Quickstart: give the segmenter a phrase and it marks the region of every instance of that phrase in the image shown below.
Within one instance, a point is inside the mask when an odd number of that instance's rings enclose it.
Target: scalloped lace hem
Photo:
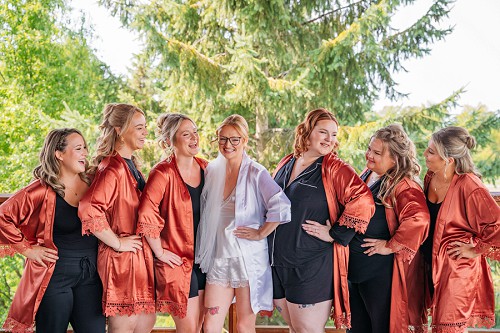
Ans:
[[[429,332],[429,328],[428,325],[424,324],[420,325],[410,325],[408,328],[408,332],[411,333],[427,333]]]
[[[210,284],[218,285],[223,287],[236,288],[240,288],[249,287],[249,281],[247,280],[240,280],[242,281],[236,280],[224,280],[220,279],[210,278],[207,275],[207,283]]]
[[[413,250],[400,243],[393,239],[390,239],[387,243],[387,247],[391,249],[395,253],[401,256],[404,263],[405,262],[411,262],[411,261],[414,257],[416,253],[417,252]]]
[[[145,236],[153,238],[159,238],[162,230],[162,228],[156,225],[147,224],[140,221],[137,225],[137,229],[136,233],[141,236]]]
[[[342,226],[347,226],[347,227],[355,229],[356,232],[361,233],[365,233],[368,226],[369,221],[362,220],[354,217],[343,214],[342,214],[338,221],[338,223]]]
[[[106,303],[105,310],[104,312],[105,316],[114,316],[118,315],[122,316],[126,315],[128,316],[136,314],[145,313],[155,313],[155,305],[154,301],[149,302],[137,302],[133,304]]]
[[[343,313],[340,315],[336,315],[332,312],[330,316],[330,318],[334,321],[335,327],[336,329],[340,329],[345,328],[350,329],[351,327],[351,314]]]
[[[34,332],[34,325],[29,325],[23,324],[10,317],[8,317],[3,325],[3,328],[8,332],[17,333],[21,333]]]
[[[490,328],[495,325],[495,320],[494,315],[486,316],[477,315],[473,315],[469,320],[465,322],[453,323],[444,323],[432,325],[432,333],[463,333],[469,327],[481,327]]]
[[[169,301],[165,301],[159,300],[156,305],[156,312],[164,313],[168,313],[173,316],[181,318],[185,317],[187,313],[187,304],[182,304]]]
[[[10,256],[14,256],[17,253],[21,253],[25,251],[26,249],[31,248],[31,246],[28,241],[25,238],[22,242],[15,244],[8,244],[0,245],[0,257]]]
[[[500,261],[500,247],[492,246],[491,244],[483,242],[479,240],[475,247],[476,252],[481,254],[494,260]]]
[[[82,234],[89,235],[95,232],[96,231],[102,231],[110,228],[110,227],[106,218],[104,217],[99,217],[101,218],[96,218],[84,221],[82,221]]]

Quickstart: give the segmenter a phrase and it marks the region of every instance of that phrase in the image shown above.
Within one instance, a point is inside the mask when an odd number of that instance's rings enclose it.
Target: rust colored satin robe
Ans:
[[[431,310],[433,331],[439,333],[463,333],[466,327],[480,326],[489,327],[494,326],[494,291],[490,268],[487,262],[486,257],[496,260],[500,260],[500,209],[478,177],[472,174],[455,175],[455,174],[438,214],[434,234],[432,256],[432,274],[435,291]],[[474,259],[461,258],[457,260],[451,259],[447,252],[449,244],[455,241],[469,243],[472,236],[476,251],[482,254]],[[433,173],[429,171],[424,180],[427,188]]]
[[[322,177],[328,205],[330,220],[332,224],[337,223],[352,228],[361,233],[365,232],[369,222],[375,211],[374,201],[371,192],[364,182],[358,176],[351,166],[344,162],[335,153],[330,153],[324,156],[322,167]],[[337,328],[344,326],[350,328],[351,315],[350,311],[348,282],[347,278],[349,254],[349,249],[335,242],[333,243],[333,286],[334,296],[332,304],[333,308],[331,316],[334,321]],[[282,159],[278,165],[276,171],[281,168],[292,158],[291,154]]]
[[[189,192],[181,176],[174,155],[170,161],[165,160],[159,163],[152,169],[142,195],[139,210],[137,234],[161,239],[162,247],[176,254],[182,258],[183,264],[173,268],[159,260],[155,258],[156,302],[156,312],[166,312],[181,318],[186,317],[192,271],[194,262],[194,231],[192,204]],[[208,162],[195,157],[196,161],[204,171]]]
[[[116,152],[114,155],[106,157],[99,165],[92,184],[80,202],[78,213],[82,223],[82,233],[89,233],[110,228],[119,237],[136,235],[136,227],[138,207],[141,193],[137,187],[137,182],[131,174],[125,160]],[[154,290],[153,256],[146,239],[142,239],[143,250],[136,253],[130,252],[117,252],[102,242],[99,242],[98,253],[98,272],[103,284],[103,311],[106,316],[138,314],[142,312],[151,313],[155,312]]]
[[[50,186],[43,185],[41,181],[37,180],[15,194],[0,207],[0,256],[13,255],[17,252],[23,252],[26,248],[30,248],[35,245],[40,245],[51,249],[58,250],[53,242],[53,234],[56,194]],[[55,268],[55,263],[47,263],[47,267],[43,267],[30,259],[26,259],[25,268],[10,308],[6,321],[3,326],[4,329],[17,333],[26,332],[32,332],[35,316]]]
[[[396,186],[394,190],[395,196],[395,202],[391,204],[393,208],[385,208],[386,217],[391,238],[387,243],[387,247],[394,251],[394,259],[391,296],[390,325],[390,333],[408,333],[410,328],[421,320],[421,309],[423,304],[421,299],[413,297],[412,291],[422,287],[421,282],[423,271],[421,264],[422,258],[418,251],[421,245],[427,237],[430,223],[430,218],[424,194],[420,186],[415,182],[405,177]]]

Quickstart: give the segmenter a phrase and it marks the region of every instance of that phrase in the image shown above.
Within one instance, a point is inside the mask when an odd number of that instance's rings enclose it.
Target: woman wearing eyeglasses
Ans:
[[[220,155],[208,165],[206,172],[206,182],[202,194],[202,215],[198,232],[195,261],[200,264],[202,271],[207,272],[207,283],[205,291],[205,306],[207,310],[204,325],[204,332],[209,333],[221,332],[226,314],[234,297],[236,297],[236,308],[239,332],[255,332],[255,324],[256,314],[260,311],[273,311],[271,271],[266,237],[280,224],[290,222],[290,202],[263,166],[251,160],[244,151],[248,142],[248,124],[241,115],[232,115],[225,119],[216,130]]]

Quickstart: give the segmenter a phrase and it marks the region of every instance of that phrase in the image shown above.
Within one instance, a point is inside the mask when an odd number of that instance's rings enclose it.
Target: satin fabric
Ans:
[[[491,328],[494,324],[494,291],[490,268],[487,262],[486,257],[496,260],[500,260],[500,209],[478,177],[473,174],[467,174],[459,175],[455,174],[439,211],[436,222],[433,244],[432,261],[432,275],[435,289],[431,311],[433,332],[442,333],[463,333],[466,327],[481,326]],[[456,240],[469,244],[471,237],[480,256],[473,259],[462,258],[457,260],[451,259],[447,252],[448,246]],[[433,174],[429,171],[425,178],[425,184],[427,189]]]
[[[119,237],[135,235],[138,209],[141,192],[137,189],[137,182],[131,173],[125,161],[116,151],[112,156],[106,157],[98,166],[93,183],[80,202],[78,213],[82,223],[82,233],[92,233],[110,228]],[[145,238],[142,239],[143,250],[136,252],[117,252],[102,242],[99,242],[98,253],[98,271],[103,284],[103,311],[106,316],[138,314],[142,312],[151,313],[155,312],[154,288],[153,255]]]
[[[371,193],[369,189],[352,168],[333,153],[329,153],[324,157],[322,165],[322,177],[327,199],[330,219],[332,224],[337,223],[352,228],[361,233],[365,232],[369,222],[375,211],[374,201]],[[350,328],[351,317],[349,299],[348,281],[347,278],[349,254],[349,249],[335,242],[333,243],[333,255],[334,259],[333,272],[333,291],[334,289],[333,307],[331,316],[337,328],[345,327]],[[285,165],[294,155],[291,154],[284,157],[279,163],[274,174]]]
[[[156,300],[156,312],[167,312],[177,317],[184,318],[187,312],[187,305],[189,294],[191,277],[194,261],[194,231],[192,204],[189,192],[181,176],[174,156],[169,160],[165,160],[157,164],[151,171],[142,195],[139,210],[137,234],[161,239],[162,247],[176,254],[182,258],[183,264],[173,268],[155,258]],[[195,156],[195,160],[204,171],[208,162]]]
[[[248,227],[258,229],[266,222],[273,222],[288,223],[291,219],[291,213],[290,202],[279,186],[274,182],[269,173],[263,166],[252,160],[244,152],[235,189],[235,227]],[[236,238],[242,253],[249,280],[251,309],[255,313],[261,312],[266,315],[273,310],[272,273],[269,261],[267,237],[258,241]],[[211,173],[207,172],[206,177],[207,183]],[[201,222],[199,228],[203,228]]]
[[[35,245],[40,245],[52,249],[57,250],[52,238],[54,221],[56,194],[50,186],[43,185],[40,180],[36,180],[25,188],[22,189],[0,206],[0,256],[13,255],[17,252],[23,252],[26,248],[30,248]],[[17,333],[26,332],[32,332],[36,313],[54,271],[55,263],[47,263],[47,267],[43,267],[30,259],[26,259],[24,271],[14,297],[6,320],[3,326],[4,329]]]
[[[430,217],[423,191],[417,183],[405,177],[394,188],[395,198],[391,208],[385,207],[386,217],[391,237],[386,246],[394,251],[394,261],[391,294],[390,325],[390,333],[407,333],[422,321],[421,308],[423,304],[421,299],[412,297],[414,289],[422,288],[421,279],[423,273],[421,263],[422,258],[419,254],[418,249],[427,237],[430,224]]]

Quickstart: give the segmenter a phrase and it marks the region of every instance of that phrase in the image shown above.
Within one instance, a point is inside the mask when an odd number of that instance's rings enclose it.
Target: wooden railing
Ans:
[[[288,333],[289,331],[287,326],[257,326],[256,333]],[[235,308],[232,304],[228,315],[229,317],[229,324],[228,333],[237,333],[236,318],[236,313]],[[469,329],[468,333],[500,333],[500,329]],[[175,328],[154,328],[152,332],[155,333],[172,333],[176,332]],[[345,330],[339,330],[332,328],[326,328],[324,332],[331,333],[345,333]],[[493,192],[491,193],[498,205],[500,205],[500,192]],[[0,194],[0,204],[6,201],[10,196],[10,194]],[[73,330],[68,330],[68,333],[73,333]],[[0,332],[4,332],[2,329]]]

